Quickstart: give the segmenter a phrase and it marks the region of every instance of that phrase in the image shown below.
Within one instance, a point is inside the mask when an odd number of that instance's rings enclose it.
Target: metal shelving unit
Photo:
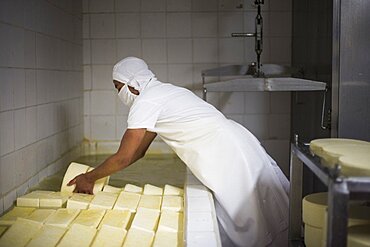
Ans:
[[[332,247],[345,247],[347,244],[348,206],[349,200],[370,200],[370,177],[345,177],[340,174],[340,166],[337,165],[333,168],[329,168],[321,164],[319,157],[312,155],[308,145],[299,143],[296,136],[296,142],[291,144],[290,173],[290,203],[289,226],[289,234],[290,246],[304,246],[302,234],[302,184],[303,166],[308,167],[328,188],[328,203],[327,246]]]

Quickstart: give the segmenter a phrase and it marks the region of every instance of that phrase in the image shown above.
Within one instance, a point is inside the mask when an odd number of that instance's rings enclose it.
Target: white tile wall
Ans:
[[[114,38],[115,36],[115,27],[114,14],[91,14],[90,17],[90,34],[91,38]]]
[[[77,153],[73,152],[82,141],[83,136],[82,121],[83,111],[81,107],[83,94],[82,61],[82,1],[74,1],[69,4],[65,1],[43,1],[1,1],[0,8],[0,71],[0,213],[12,206],[16,197],[25,193],[30,185],[34,185],[43,177],[56,172],[68,163],[71,159],[76,157]],[[86,62],[90,63],[91,58],[86,58]],[[57,164],[55,160],[64,160]],[[88,18],[85,24],[90,24]]]
[[[167,16],[167,37],[176,38],[186,38],[191,37],[191,14],[189,13],[184,13],[180,12],[182,13],[168,13]]]
[[[140,19],[140,15],[136,13],[124,13],[120,14],[116,14],[116,37],[119,38],[135,38],[140,37],[141,30]]]

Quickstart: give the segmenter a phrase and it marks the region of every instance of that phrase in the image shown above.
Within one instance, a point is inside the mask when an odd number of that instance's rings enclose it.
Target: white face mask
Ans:
[[[126,83],[121,89],[119,93],[118,94],[119,99],[124,103],[122,104],[128,105],[126,106],[131,106],[136,98],[138,96],[134,94],[128,89],[128,87]]]

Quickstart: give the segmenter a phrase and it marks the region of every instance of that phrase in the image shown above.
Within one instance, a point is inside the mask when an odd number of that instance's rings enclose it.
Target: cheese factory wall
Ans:
[[[160,80],[189,88],[201,97],[201,70],[232,64],[247,64],[256,60],[253,38],[231,38],[231,32],[254,32],[254,24],[256,13],[252,0],[145,0],[140,1],[110,0],[85,0],[83,4],[83,60],[84,82],[84,135],[86,139],[86,150],[91,153],[104,153],[116,150],[126,126],[128,110],[119,100],[112,83],[112,68],[117,61],[126,56],[138,56],[144,59]],[[286,174],[288,174],[290,118],[290,93],[251,92],[247,93],[237,92],[233,93],[209,93],[209,101],[228,117],[242,124],[257,136],[267,150],[278,162]],[[264,29],[264,40],[262,58],[262,63],[291,64],[291,0],[266,0],[263,7]],[[164,144],[157,140],[151,147],[150,151],[156,153],[171,152]],[[210,78],[214,81],[218,78]]]
[[[35,0],[5,0],[0,2],[0,153],[0,214],[12,205],[17,196],[22,195],[30,187],[36,184],[44,178],[56,172],[80,155],[79,145],[83,139],[83,123],[82,32],[82,2],[74,0],[53,1]]]

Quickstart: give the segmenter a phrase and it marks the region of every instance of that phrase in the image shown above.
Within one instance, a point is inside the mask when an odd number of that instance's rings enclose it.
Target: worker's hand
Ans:
[[[87,174],[81,174],[77,176],[68,183],[67,186],[71,186],[75,184],[76,186],[73,192],[79,193],[92,194],[93,194],[93,192],[94,182],[89,180],[86,175]]]

